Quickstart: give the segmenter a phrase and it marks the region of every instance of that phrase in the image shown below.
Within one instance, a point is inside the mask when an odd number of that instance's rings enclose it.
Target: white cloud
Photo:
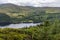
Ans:
[[[58,3],[60,3],[60,0],[0,0],[1,3],[12,3],[20,5],[27,5],[30,6],[28,5],[33,6],[57,6],[57,2]],[[58,4],[59,7],[60,5],[60,4]]]

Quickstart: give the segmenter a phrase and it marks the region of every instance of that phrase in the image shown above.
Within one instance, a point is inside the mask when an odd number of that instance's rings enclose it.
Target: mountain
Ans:
[[[58,7],[38,7],[26,6],[20,6],[10,3],[6,3],[4,4],[0,4],[0,12],[5,12],[3,13],[7,12],[5,13],[10,12],[14,12],[27,11],[34,11],[39,10],[39,11],[48,9],[55,10],[57,9],[58,11],[60,8]]]
[[[0,11],[7,12],[14,11],[12,10],[17,11],[20,9],[19,6],[13,4],[7,3],[9,4],[0,4]]]
[[[29,6],[19,6],[14,4],[8,3],[4,4],[0,4],[0,12],[8,13],[6,12],[10,13],[11,12],[15,12],[26,11],[30,11],[34,9],[35,9],[35,7]]]

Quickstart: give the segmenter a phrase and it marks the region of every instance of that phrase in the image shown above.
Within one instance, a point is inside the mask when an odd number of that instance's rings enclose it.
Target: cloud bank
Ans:
[[[60,7],[60,0],[0,0],[0,4],[3,3],[12,3],[18,5],[26,6],[30,6],[41,7],[46,7],[44,6],[49,7]]]

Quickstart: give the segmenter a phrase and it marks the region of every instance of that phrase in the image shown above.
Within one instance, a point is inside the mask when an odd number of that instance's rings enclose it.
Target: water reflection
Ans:
[[[27,27],[39,25],[41,23],[21,23],[19,24],[12,24],[5,26],[0,26],[0,28],[18,28]]]

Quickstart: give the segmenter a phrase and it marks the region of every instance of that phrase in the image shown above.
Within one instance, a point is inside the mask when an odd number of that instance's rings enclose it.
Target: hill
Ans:
[[[26,23],[26,22],[35,22],[36,23],[36,22],[42,22],[42,21],[45,21],[46,19],[51,20],[52,19],[52,20],[55,20],[55,18],[57,18],[60,19],[60,8],[57,7],[31,7],[31,6],[19,6],[14,4],[7,3],[7,4],[0,4],[0,13],[7,15],[10,17],[10,21],[11,23],[21,23],[21,22],[25,22]],[[58,16],[57,15],[58,15]],[[57,16],[57,17],[56,17]],[[6,18],[6,17],[5,17]]]

